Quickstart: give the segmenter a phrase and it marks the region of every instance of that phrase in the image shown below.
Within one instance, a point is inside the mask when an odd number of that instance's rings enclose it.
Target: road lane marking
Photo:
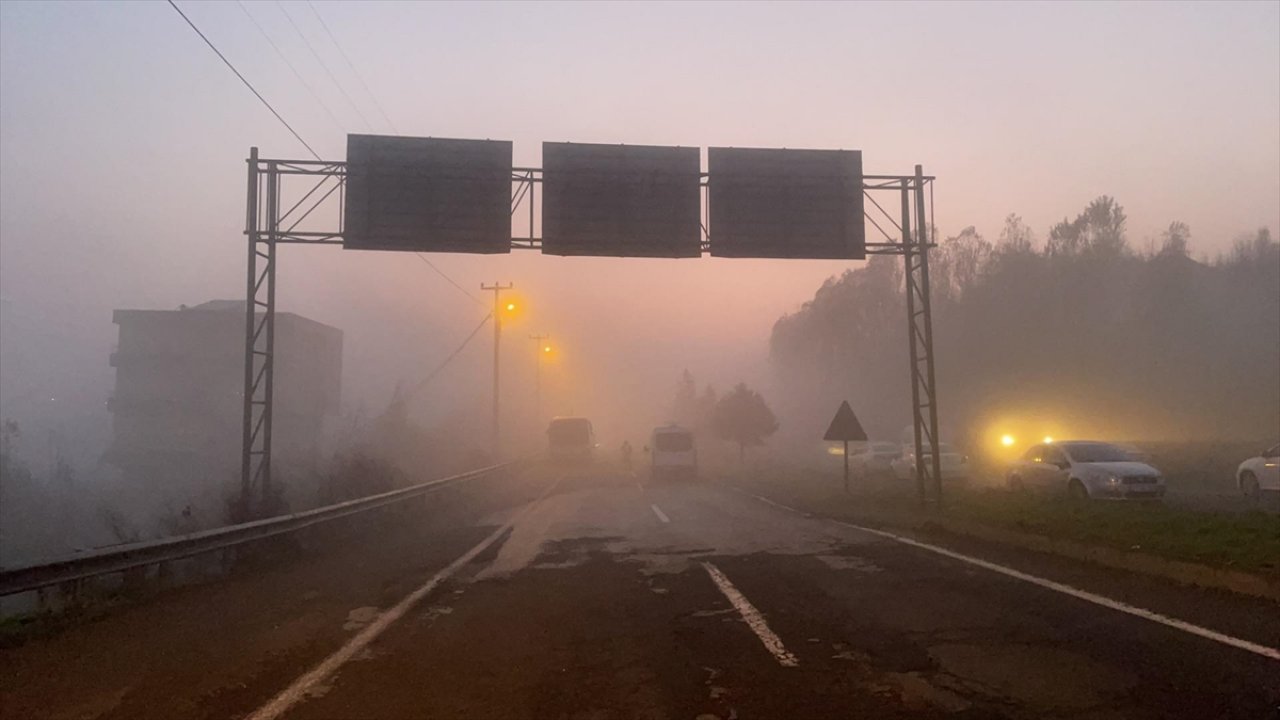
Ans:
[[[651,508],[656,516],[664,523],[669,523],[670,521],[669,517],[655,504],[651,504]]]
[[[408,611],[460,569],[468,564],[492,545],[534,508],[561,482],[558,476],[540,496],[492,533],[395,605],[381,614],[337,651],[295,681],[260,708],[248,716],[245,720],[275,720],[310,694],[312,690],[324,682],[346,663],[362,651]]]
[[[886,538],[970,564],[1104,607],[1161,624],[1226,645],[1275,660],[1280,661],[1280,650],[1224,634],[1184,621],[1051,580],[1019,571],[1008,567],[885,531],[831,518],[825,518],[840,525]],[[813,517],[796,509],[747,492],[752,497],[768,504],[809,517]]]
[[[806,518],[810,518],[814,517],[812,514],[784,505],[762,496],[753,494],[735,487],[730,488],[741,493],[779,509],[789,512],[794,513]]]
[[[701,564],[721,591],[739,613],[768,650],[783,667],[797,667],[798,659],[786,649],[781,640],[768,626],[762,615],[716,566],[709,562],[702,562]]]

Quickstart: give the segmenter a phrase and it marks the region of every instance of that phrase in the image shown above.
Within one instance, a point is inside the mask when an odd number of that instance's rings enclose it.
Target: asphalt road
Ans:
[[[1006,551],[982,555],[991,565],[974,564],[983,548],[928,548],[830,520],[803,516],[723,484],[646,484],[629,475],[600,471],[535,471],[504,481],[503,503],[454,498],[466,511],[426,513],[402,533],[346,544],[343,551],[162,598],[52,638],[0,653],[0,716],[67,718],[162,717],[253,718],[512,718],[598,720],[617,718],[1210,718],[1280,718],[1280,609],[1270,603],[1117,578],[1114,573]],[[1092,593],[1116,600],[1115,607],[1100,606]]]

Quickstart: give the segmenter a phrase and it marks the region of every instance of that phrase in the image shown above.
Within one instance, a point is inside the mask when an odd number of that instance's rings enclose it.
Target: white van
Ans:
[[[653,480],[672,478],[686,478],[692,480],[697,478],[697,452],[692,432],[673,423],[653,429],[649,445],[646,450],[650,455],[650,475]]]
[[[550,421],[547,432],[549,456],[551,460],[559,462],[590,464],[596,445],[593,427],[588,419],[579,417],[556,417]]]

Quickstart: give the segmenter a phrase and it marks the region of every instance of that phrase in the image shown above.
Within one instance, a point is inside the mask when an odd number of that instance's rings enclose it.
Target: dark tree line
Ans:
[[[1191,230],[1182,222],[1171,223],[1157,244],[1141,254],[1129,246],[1123,207],[1104,195],[1075,217],[1052,226],[1042,248],[1020,217],[1010,214],[994,244],[972,227],[942,241],[930,254],[937,369],[944,435],[963,442],[1002,416],[1051,416],[1080,433],[1128,439],[1264,439],[1280,433],[1280,246],[1265,228],[1237,240],[1231,250],[1212,261],[1191,259]],[[771,336],[771,354],[778,382],[789,391],[789,410],[826,421],[819,409],[847,396],[870,431],[894,440],[910,417],[903,273],[900,258],[876,257],[863,267],[827,281],[799,311],[778,320]]]

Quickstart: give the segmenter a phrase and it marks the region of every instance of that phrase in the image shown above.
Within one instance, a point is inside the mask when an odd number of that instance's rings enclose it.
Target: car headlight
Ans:
[[[1120,477],[1116,475],[1108,475],[1108,482],[1114,485],[1120,482]]]

